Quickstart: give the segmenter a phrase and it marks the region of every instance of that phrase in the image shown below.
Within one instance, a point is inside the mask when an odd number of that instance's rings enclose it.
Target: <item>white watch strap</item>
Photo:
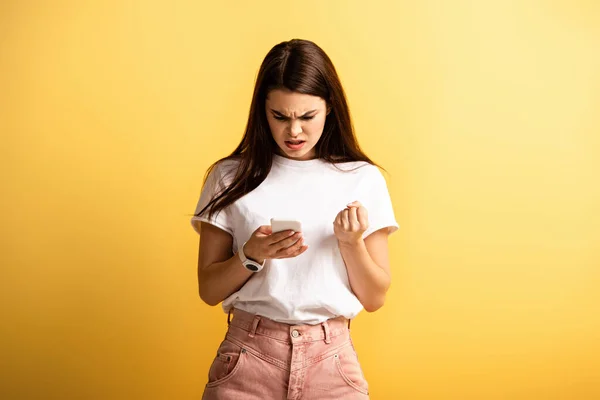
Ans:
[[[261,264],[252,260],[249,260],[246,256],[243,249],[246,243],[245,241],[244,244],[239,248],[238,253],[239,257],[245,268],[253,272],[257,272],[261,270],[264,267],[265,261]]]

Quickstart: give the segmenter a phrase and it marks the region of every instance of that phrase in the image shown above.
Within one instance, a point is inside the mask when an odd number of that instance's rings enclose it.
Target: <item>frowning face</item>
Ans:
[[[278,146],[279,154],[285,157],[298,160],[308,160],[316,157],[315,147],[321,136],[323,131],[328,110],[326,102],[323,98],[282,89],[276,89],[269,92],[266,102],[266,113],[271,133]]]

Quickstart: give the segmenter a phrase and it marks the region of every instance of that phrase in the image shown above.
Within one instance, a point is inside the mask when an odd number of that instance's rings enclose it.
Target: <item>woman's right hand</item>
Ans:
[[[293,258],[305,252],[309,248],[304,244],[301,232],[294,232],[289,230],[275,233],[273,235],[271,225],[264,225],[255,230],[245,245],[244,250],[246,257],[261,264],[267,259],[272,259]]]

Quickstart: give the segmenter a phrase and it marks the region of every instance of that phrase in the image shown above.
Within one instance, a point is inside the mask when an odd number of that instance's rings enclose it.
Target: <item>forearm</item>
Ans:
[[[241,288],[247,281],[251,277],[253,273],[244,267],[237,253],[225,261],[212,264],[204,268],[198,269],[199,292],[201,299],[206,303],[213,306],[217,305],[230,295]]]
[[[350,285],[352,290],[366,310],[370,312],[377,310],[382,306],[385,300],[385,295],[390,285],[391,281],[390,277],[386,271],[374,262],[367,250],[364,240],[361,239],[355,243],[349,244],[339,242],[339,247],[347,269]]]

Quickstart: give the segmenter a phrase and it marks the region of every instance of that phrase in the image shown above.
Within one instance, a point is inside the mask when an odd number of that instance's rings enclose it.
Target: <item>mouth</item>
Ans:
[[[284,142],[288,148],[294,150],[298,150],[302,148],[304,146],[305,142],[306,141],[300,140],[288,140]]]

